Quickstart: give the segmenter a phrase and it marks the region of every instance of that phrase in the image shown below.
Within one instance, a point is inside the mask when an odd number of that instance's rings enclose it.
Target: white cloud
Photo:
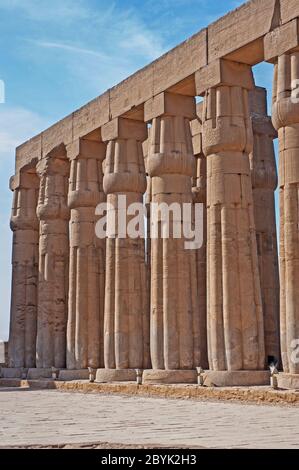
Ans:
[[[0,0],[0,9],[8,10],[12,11],[16,10],[27,18],[37,21],[50,22],[69,22],[86,18],[90,13],[86,6],[86,2],[83,0],[75,0],[77,1],[69,0],[51,0],[51,3],[47,0]]]
[[[33,40],[29,40],[31,39],[27,40],[27,41],[38,46],[43,48],[54,49],[59,49],[66,52],[71,52],[77,54],[83,54],[90,55],[94,57],[97,57],[101,59],[107,59],[107,55],[104,54],[93,50],[81,47],[78,47],[74,45],[56,42],[47,41]]]
[[[13,107],[3,104],[5,105],[0,105],[0,161],[1,167],[6,157],[10,155],[14,155],[15,147],[47,127],[50,124],[48,120],[29,110],[19,107]]]

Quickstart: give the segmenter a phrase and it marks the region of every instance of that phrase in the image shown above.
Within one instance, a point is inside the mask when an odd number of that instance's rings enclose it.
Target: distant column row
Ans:
[[[101,140],[80,139],[68,146],[60,145],[34,165],[23,168],[19,180],[13,179],[14,202],[11,222],[14,233],[13,268],[13,283],[9,353],[11,367],[81,371],[84,378],[88,368],[97,369],[97,381],[136,380],[136,369],[146,370],[144,380],[148,382],[196,382],[196,368],[212,371],[206,377],[207,382],[220,379],[213,372],[234,373],[243,372],[242,379],[238,376],[223,380],[262,383],[269,360],[279,360],[279,302],[274,195],[277,182],[273,143],[276,134],[266,114],[266,100],[263,90],[254,90],[251,68],[244,66],[239,77],[208,89],[203,103],[196,107],[195,98],[164,92],[144,104],[144,121],[118,117],[101,128]],[[131,204],[143,203],[147,185],[147,208],[152,203],[192,207],[192,222],[196,203],[202,204],[201,246],[186,250],[186,235],[176,239],[174,231],[183,225],[183,216],[173,216],[169,237],[151,239],[123,237],[117,223],[114,232],[104,239],[97,236],[95,228],[99,217],[95,211],[99,203],[105,203],[108,214],[118,219],[119,212],[128,209]],[[147,156],[142,150],[147,139]],[[128,225],[134,213],[126,215]],[[148,209],[147,221],[152,222]],[[123,199],[125,207],[118,206]]]

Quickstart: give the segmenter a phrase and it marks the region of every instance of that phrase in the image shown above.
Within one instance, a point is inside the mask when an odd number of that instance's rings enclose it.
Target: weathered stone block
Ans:
[[[280,0],[281,18],[281,20],[283,24],[299,16],[299,4],[298,0]]]
[[[69,370],[65,369],[59,371],[59,377],[58,375],[59,380],[65,381],[80,380],[88,380],[89,378],[89,373],[88,369]]]
[[[72,115],[71,115],[58,122],[42,133],[42,156],[44,157],[54,148],[58,145],[62,143],[65,145],[67,145],[72,142],[73,138],[73,119]]]
[[[190,76],[196,71],[207,64],[207,30],[204,29],[170,51],[165,54],[152,64],[154,69],[154,95],[160,93]]]
[[[199,71],[195,75],[197,95],[202,95],[210,88],[222,85],[233,86],[238,86],[250,90],[254,88],[254,80],[252,71],[250,66],[236,62],[223,59],[216,60]]]
[[[177,116],[182,116],[189,119],[194,119],[196,116],[196,105],[194,97],[185,96],[181,95],[178,95],[171,93],[164,92],[147,101],[144,108],[144,118],[146,122],[151,120],[162,115]]]
[[[105,123],[109,121],[109,104],[110,96],[108,91],[102,95],[93,100],[78,110],[73,113],[73,140],[80,138],[97,129]]]
[[[299,21],[297,18],[292,21],[277,28],[273,31],[267,34],[264,38],[264,57],[265,61],[271,62],[275,62],[277,57],[299,46]]]
[[[98,369],[96,374],[96,378],[95,382],[102,383],[119,382],[123,382],[136,381],[136,370],[134,369]]]
[[[247,386],[270,385],[270,371],[249,371],[243,370],[241,371],[206,371],[203,375],[204,382],[203,385],[209,387],[216,387],[239,386]]]
[[[145,370],[143,373],[143,384],[177,384],[182,383],[189,384],[193,384],[197,382],[197,374],[196,370]]]
[[[253,0],[246,3],[239,8],[223,17],[208,27],[208,63],[209,63],[221,57],[224,57],[238,50],[240,52],[234,54],[233,60],[237,60],[241,62],[248,63],[252,65],[260,61],[262,42],[254,44],[256,54],[252,55],[252,50],[247,49],[247,53],[242,48],[247,45],[256,41],[270,31],[276,19],[276,0]]]

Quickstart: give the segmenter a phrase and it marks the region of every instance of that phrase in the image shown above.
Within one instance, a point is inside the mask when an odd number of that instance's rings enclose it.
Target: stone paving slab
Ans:
[[[163,446],[176,447],[180,446],[216,448],[299,448],[299,407],[271,406],[248,404],[153,398],[133,397],[63,392],[55,390],[35,390],[28,388],[18,388],[14,389],[2,387],[0,391],[0,442],[2,447],[12,446],[42,446],[65,445],[78,446],[84,443],[106,443],[111,446],[114,442],[121,446]]]

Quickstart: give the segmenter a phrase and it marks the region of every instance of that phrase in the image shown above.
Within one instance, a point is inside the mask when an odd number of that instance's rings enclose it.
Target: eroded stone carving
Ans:
[[[267,107],[266,90],[262,88],[256,88],[249,93],[250,110],[253,129],[253,150],[250,155],[250,162],[253,191],[254,215],[257,239],[258,258],[264,319],[266,360],[270,363],[280,362],[279,314],[279,279],[276,225],[275,202],[274,193],[277,186],[277,173],[273,141],[277,134],[271,122],[271,118],[267,116]]]
[[[142,369],[149,366],[149,323],[148,306],[146,290],[147,286],[146,275],[144,239],[140,238],[121,237],[120,228],[116,223],[116,233],[106,239],[106,278],[104,320],[104,356],[105,370],[98,370],[96,381],[119,380],[135,380],[135,369]],[[119,210],[124,214],[128,206],[133,203],[142,203],[144,194],[146,190],[146,180],[142,147],[142,143],[147,137],[147,128],[143,122],[126,119],[117,119],[102,128],[102,138],[107,144],[104,179],[104,190],[107,196],[108,211],[112,210],[117,222]],[[125,206],[121,209],[119,196],[126,196]],[[128,216],[127,223],[133,218]]]
[[[38,308],[37,337],[37,358],[36,363],[38,368],[64,368],[66,364],[66,335],[67,311],[69,252],[69,209],[67,205],[68,178],[70,165],[67,159],[65,145],[60,145],[37,163],[37,172],[40,178],[40,186],[37,213],[40,223],[39,256]]]
[[[154,371],[160,371],[162,378],[164,370],[168,380],[173,381],[175,377],[169,376],[169,371],[195,370],[191,380],[196,380],[195,368],[201,361],[200,328],[201,324],[200,315],[205,313],[199,311],[199,303],[196,280],[196,258],[194,250],[186,250],[184,244],[185,238],[175,239],[170,227],[170,238],[161,238],[161,226],[158,239],[151,239],[151,352],[152,364]],[[190,126],[190,120],[195,117],[195,102],[193,98],[163,93],[146,104],[145,113],[147,120],[152,120],[148,152],[147,165],[151,180],[151,188],[152,202],[169,204],[176,203],[192,203],[192,192],[191,179],[194,174],[195,163]],[[182,219],[173,221],[177,224],[182,224]]]
[[[81,140],[68,148],[68,155],[71,160],[71,166],[68,197],[68,205],[71,211],[70,228],[70,251],[68,316],[67,331],[67,369],[77,369],[98,368],[103,365],[103,324],[105,273],[105,240],[97,237],[95,232],[96,214],[96,208],[98,204],[104,201],[102,163],[105,157],[106,145],[100,142],[81,139]]]
[[[208,349],[210,369],[218,371],[261,370],[265,367],[264,326],[261,296],[253,207],[253,201],[249,158],[249,154],[252,150],[252,132],[248,104],[248,90],[239,86],[228,86],[224,83],[207,91],[204,102],[203,127],[203,147],[207,160],[207,225],[208,229],[207,250],[208,285],[207,290],[208,302],[207,309]],[[244,65],[242,75],[248,75],[247,82],[252,82],[252,74],[250,68],[246,70]],[[226,83],[233,83],[233,77]]]
[[[39,180],[33,167],[29,169],[21,171],[19,178],[12,178],[11,183],[11,188],[14,193],[11,220],[11,228],[13,232],[12,280],[12,295],[9,346],[9,367],[35,367],[36,361],[37,303],[38,261],[38,250],[39,226],[36,211],[39,184]]]
[[[298,194],[299,184],[299,162],[298,158],[299,140],[299,104],[291,98],[293,86],[292,81],[299,79],[299,50],[280,56],[275,66],[275,70],[273,90],[273,125],[278,130],[279,142],[279,177],[280,199],[280,304],[281,350],[284,372],[295,374],[299,374],[299,361],[291,360],[294,353],[294,340],[298,340],[299,336],[299,236],[298,228],[299,220],[298,206],[299,202]]]

